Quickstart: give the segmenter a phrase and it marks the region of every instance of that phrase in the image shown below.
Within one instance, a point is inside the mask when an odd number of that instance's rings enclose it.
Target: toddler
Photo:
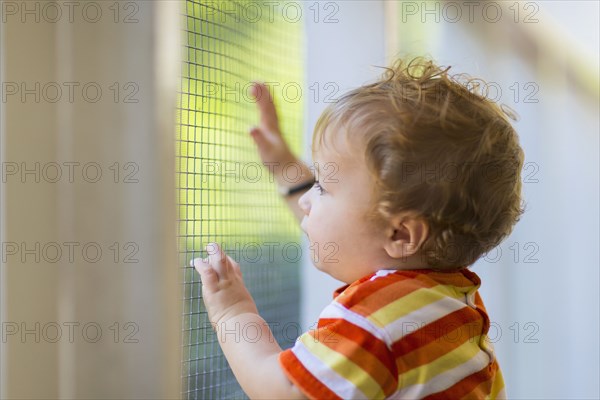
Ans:
[[[291,154],[280,133],[272,98],[264,94],[264,84],[254,84],[253,92],[261,112],[261,126],[250,130],[264,163],[278,164],[272,171],[285,197],[308,237],[314,266],[346,284],[333,293],[334,300],[321,312],[317,327],[301,335],[293,347],[282,352],[244,285],[239,265],[214,243],[207,245],[208,258],[192,260],[201,277],[204,303],[224,353],[243,390],[252,398],[370,399],[381,398],[416,399],[476,399],[505,397],[503,378],[487,334],[490,322],[478,290],[481,279],[468,269],[480,256],[499,244],[510,232],[522,213],[520,173],[524,156],[516,134],[502,109],[472,88],[474,81],[462,76],[453,76],[430,61],[417,58],[406,64],[399,60],[375,82],[350,91],[326,109],[315,126],[312,148],[315,174]],[[310,185],[286,185],[282,167],[288,162],[297,162]],[[234,334],[251,329],[253,341]]]

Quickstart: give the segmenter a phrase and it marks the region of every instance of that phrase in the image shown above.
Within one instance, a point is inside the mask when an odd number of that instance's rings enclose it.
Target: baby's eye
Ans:
[[[321,195],[324,193],[324,189],[323,188],[320,184],[318,180],[315,180],[314,185],[314,187],[318,190]]]

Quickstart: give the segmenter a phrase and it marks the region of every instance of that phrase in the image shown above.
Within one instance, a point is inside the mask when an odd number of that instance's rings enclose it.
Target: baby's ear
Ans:
[[[384,247],[389,256],[393,258],[405,258],[415,254],[426,240],[429,232],[429,228],[427,223],[424,218],[408,214],[399,214],[392,217],[390,221],[390,225],[386,228],[386,242]]]

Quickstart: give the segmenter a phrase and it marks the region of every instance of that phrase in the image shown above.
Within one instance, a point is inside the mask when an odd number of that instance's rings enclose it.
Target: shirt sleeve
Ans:
[[[387,345],[375,327],[361,316],[354,314],[351,321],[343,317],[320,319],[318,327],[301,335],[293,347],[280,353],[279,361],[286,375],[307,397],[314,399],[370,399],[385,398],[396,392],[398,383],[395,360]]]

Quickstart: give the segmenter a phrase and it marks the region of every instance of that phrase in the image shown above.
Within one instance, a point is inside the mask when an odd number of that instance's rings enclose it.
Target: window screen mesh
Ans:
[[[178,239],[184,296],[182,307],[182,398],[241,398],[245,397],[221,352],[217,339],[209,323],[201,296],[201,286],[197,272],[188,266],[191,258],[208,256],[204,250],[206,244],[213,241],[221,244],[227,253],[240,263],[247,286],[256,301],[260,313],[271,326],[275,337],[283,348],[290,347],[298,335],[300,232],[293,216],[279,197],[267,170],[262,166],[248,129],[260,121],[256,105],[248,93],[250,82],[257,80],[269,82],[275,96],[282,130],[293,151],[298,155],[302,149],[302,106],[297,88],[302,87],[303,27],[289,7],[284,15],[281,10],[287,2],[275,2],[278,6],[252,1],[187,1],[182,21],[185,36],[177,124],[177,192],[179,208],[179,228]]]

